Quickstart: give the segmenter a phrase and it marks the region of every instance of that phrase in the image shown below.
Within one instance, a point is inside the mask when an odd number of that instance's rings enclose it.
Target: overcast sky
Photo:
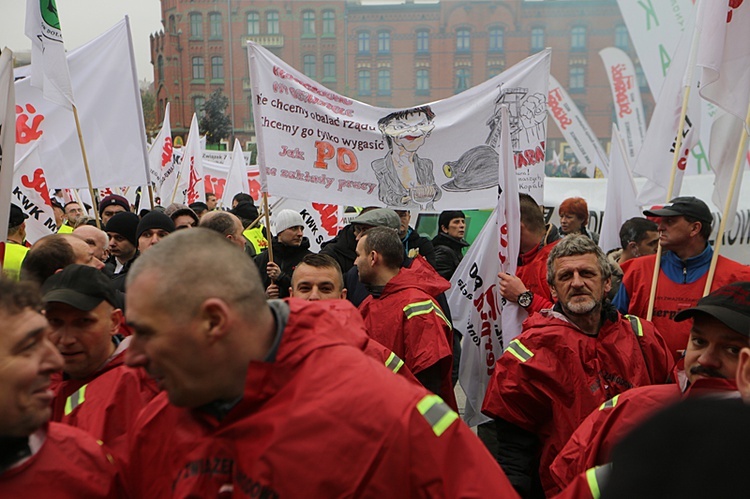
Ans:
[[[160,4],[159,0],[56,0],[66,49],[71,50],[84,44],[107,30],[128,15],[130,20],[139,81],[145,79],[153,81],[153,68],[150,61],[149,35],[162,29]],[[24,33],[26,0],[0,0],[0,48],[7,46],[14,51],[30,51],[31,43]]]

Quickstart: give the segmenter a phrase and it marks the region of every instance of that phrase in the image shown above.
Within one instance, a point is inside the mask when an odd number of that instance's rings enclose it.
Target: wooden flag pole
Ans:
[[[76,125],[79,142],[81,149],[82,155],[87,181],[89,191],[91,196],[96,223],[97,228],[101,230],[102,229],[97,198],[93,186],[84,143],[77,108],[74,104],[72,108]]]
[[[272,263],[274,262],[272,244],[271,230],[269,210],[268,203],[268,198],[267,193],[263,192],[263,203],[264,215],[267,229],[269,232],[269,242],[268,246],[269,262]]]
[[[724,206],[722,216],[717,234],[715,245],[714,245],[712,258],[703,294],[704,297],[709,294],[714,276],[727,221],[735,190],[736,182],[745,160],[745,151],[747,150],[748,132],[748,127],[750,123],[750,105],[748,108],[735,160],[728,194]]]

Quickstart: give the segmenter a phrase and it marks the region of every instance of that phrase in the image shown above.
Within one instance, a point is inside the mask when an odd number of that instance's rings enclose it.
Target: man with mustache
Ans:
[[[497,459],[516,490],[524,497],[552,496],[560,490],[550,475],[549,467],[570,436],[591,411],[616,395],[635,387],[667,382],[673,363],[664,340],[651,323],[634,317],[622,316],[605,299],[611,280],[611,267],[602,251],[589,237],[570,234],[551,250],[547,265],[547,279],[556,302],[554,307],[532,315],[524,322],[524,332],[510,343],[497,362],[486,393],[482,412],[494,419],[498,442]]]
[[[674,376],[676,383],[665,385],[655,385],[633,389],[608,401],[592,412],[571,437],[552,465],[552,474],[557,484],[564,488],[579,475],[596,466],[602,465],[610,461],[612,448],[640,423],[656,412],[688,396],[697,396],[722,392],[736,395],[739,382],[735,383],[735,375],[738,371],[741,350],[747,349],[750,335],[750,282],[736,282],[720,288],[698,301],[697,306],[681,311],[674,319],[679,322],[693,318],[684,358],[676,366]]]

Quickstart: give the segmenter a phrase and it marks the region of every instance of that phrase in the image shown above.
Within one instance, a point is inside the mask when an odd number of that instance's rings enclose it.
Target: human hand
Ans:
[[[517,302],[519,295],[527,291],[527,289],[523,282],[516,276],[501,272],[498,276],[500,280],[500,293],[502,297],[511,302]]]

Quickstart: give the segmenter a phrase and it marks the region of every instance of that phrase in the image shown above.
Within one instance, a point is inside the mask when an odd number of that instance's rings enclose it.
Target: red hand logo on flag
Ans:
[[[32,189],[39,194],[48,206],[51,206],[51,201],[44,174],[41,168],[34,169],[33,179],[29,179],[28,175],[22,175],[21,182],[26,188]]]
[[[321,220],[321,224],[329,236],[335,236],[337,232],[338,218],[337,214],[338,210],[338,205],[316,203],[312,203],[312,207],[320,214]]]
[[[161,166],[163,170],[172,160],[173,152],[173,146],[171,137],[167,137],[164,139],[164,143],[162,151],[162,155]]]
[[[733,10],[729,10],[727,13],[727,18],[726,22],[729,23],[733,20],[732,19],[734,9],[736,9],[740,7],[744,0],[729,0],[729,7]]]
[[[28,114],[24,113],[24,108],[20,105],[16,105],[16,112],[17,116],[16,125],[16,144],[26,144],[38,139],[44,133],[39,128],[44,118],[42,114],[36,115],[36,109],[32,104],[28,103],[25,107]],[[31,123],[29,126],[29,121],[30,115],[34,115]]]

